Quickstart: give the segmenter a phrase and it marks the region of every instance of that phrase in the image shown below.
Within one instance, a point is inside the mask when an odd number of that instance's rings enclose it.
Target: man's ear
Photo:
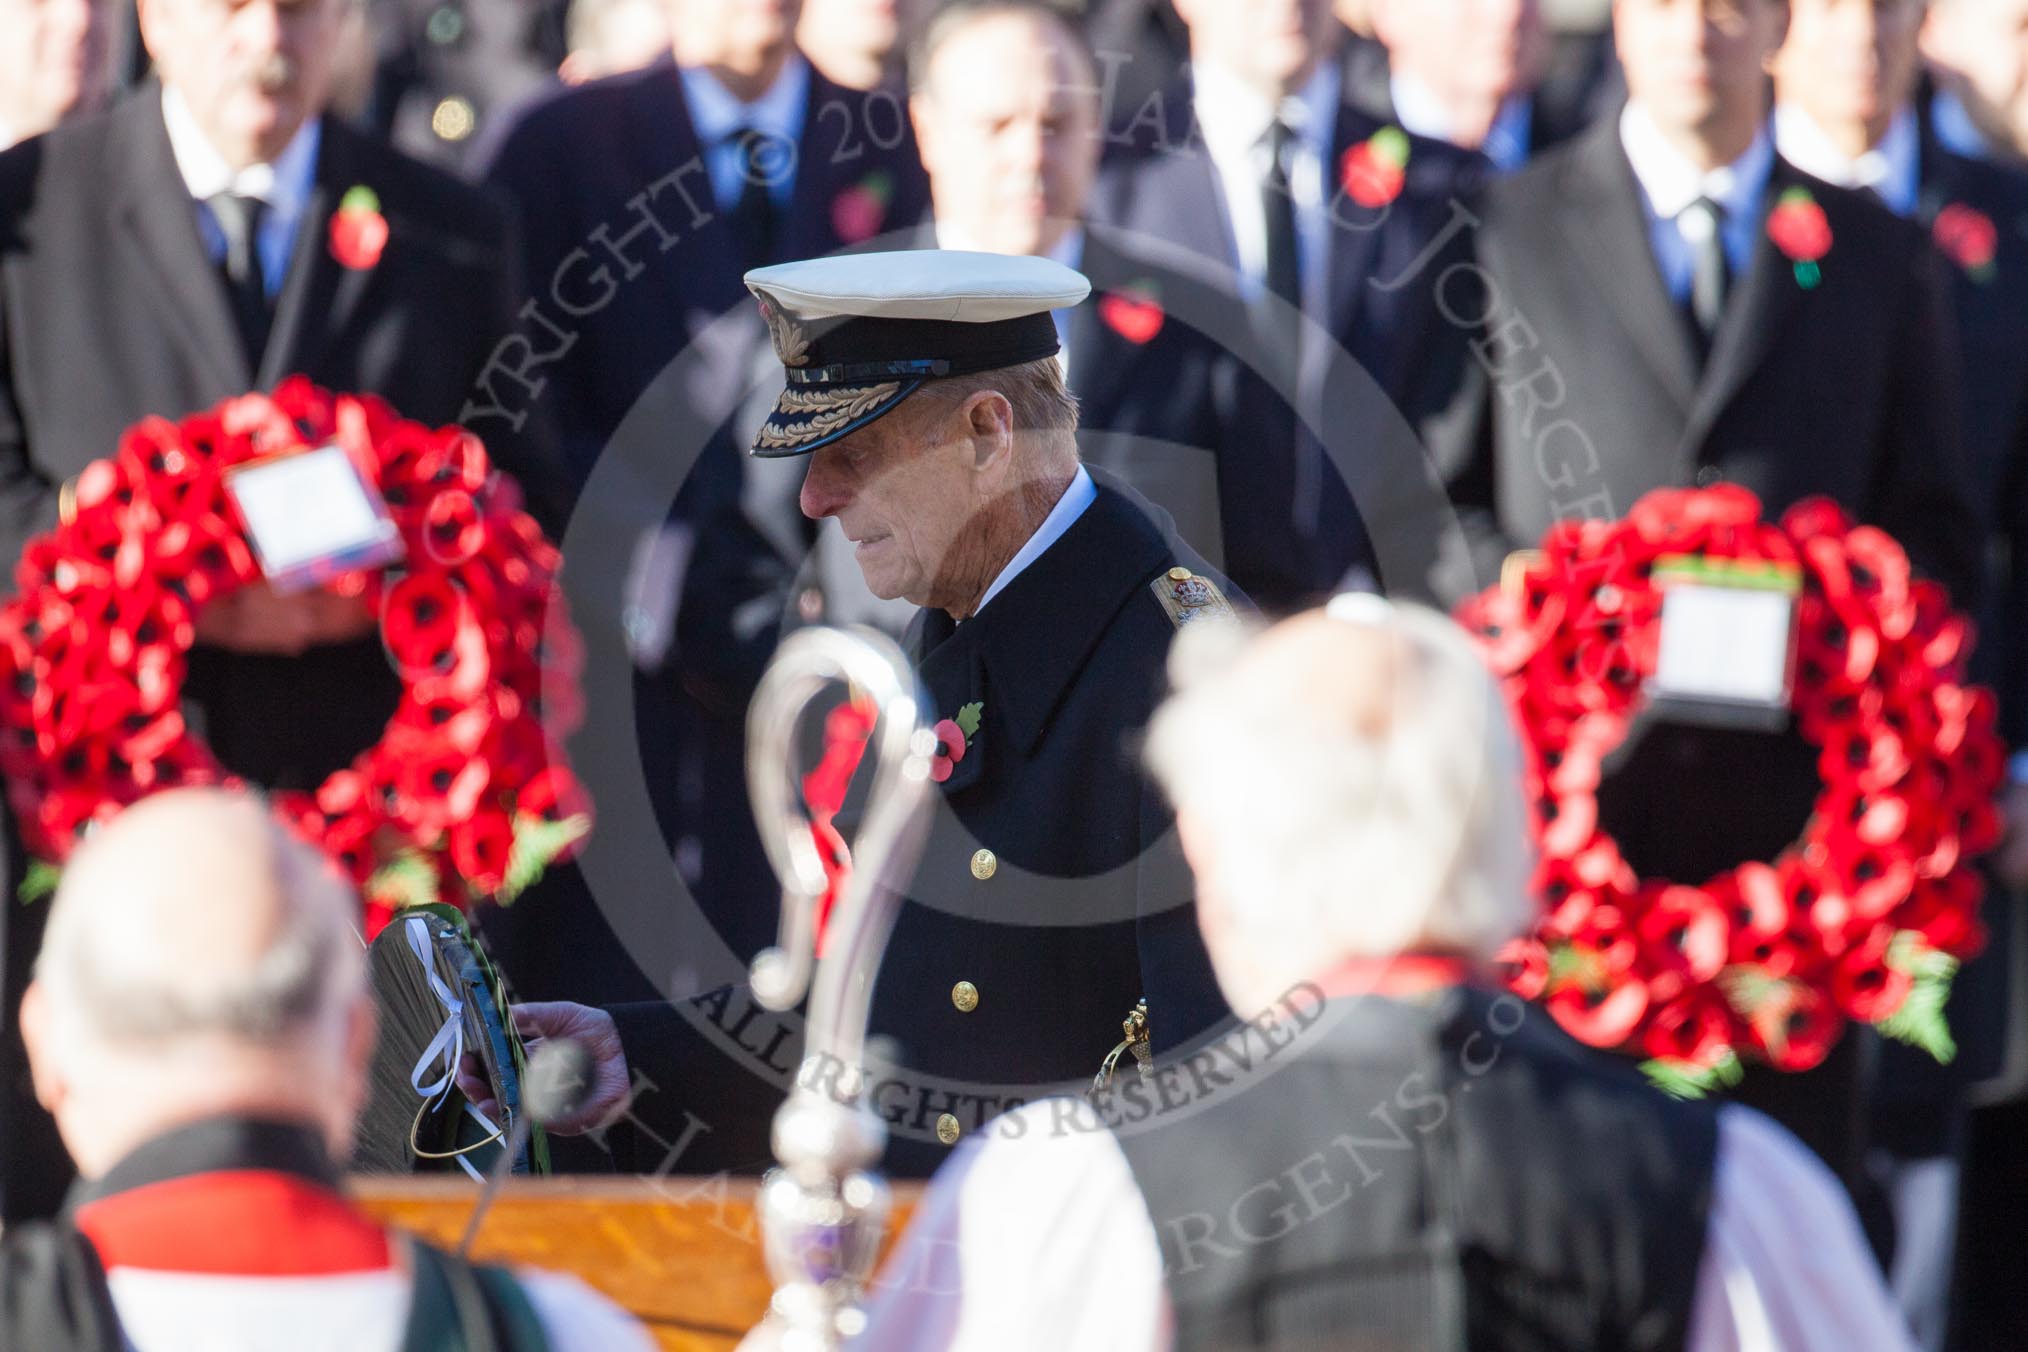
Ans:
[[[153,39],[162,17],[160,13],[162,6],[161,0],[137,0],[137,31],[148,54],[159,67],[161,56],[157,43]]]
[[[1948,21],[1943,15],[1945,5],[1933,2],[1927,4],[1919,25],[1918,47],[1933,79],[1939,78],[1938,66],[1948,66],[1950,55],[1949,34],[1945,27]]]
[[[47,996],[39,982],[31,982],[24,992],[19,1011],[20,1030],[30,1068],[37,1101],[49,1112],[55,1115],[68,1092],[49,1041]]]
[[[974,470],[979,473],[1004,472],[1011,463],[1013,456],[1013,433],[1011,404],[1001,392],[983,389],[969,397],[962,411],[973,448]]]
[[[1786,39],[1792,20],[1792,8],[1790,0],[1776,0],[1774,7],[1776,11],[1774,41],[1773,46],[1763,57],[1763,68],[1771,74],[1775,58],[1786,43]]]

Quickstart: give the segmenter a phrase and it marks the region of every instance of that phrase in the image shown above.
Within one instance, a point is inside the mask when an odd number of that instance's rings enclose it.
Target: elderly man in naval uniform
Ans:
[[[961,1136],[1052,1088],[1086,1083],[1128,1026],[1151,1057],[1190,1042],[1229,1017],[1194,922],[1191,885],[1173,840],[1171,815],[1136,766],[1135,742],[1163,691],[1165,655],[1178,626],[1231,613],[1223,587],[1145,502],[1079,463],[1076,401],[1063,382],[1057,312],[1080,303],[1090,288],[1082,274],[1048,259],[943,251],[837,256],[750,271],[787,383],[751,453],[807,459],[800,506],[812,518],[837,517],[873,592],[921,606],[907,638],[937,721],[948,720],[938,813],[878,975],[869,1030],[885,1055],[871,1071],[869,1101],[888,1123],[890,1172],[925,1174]],[[517,1007],[524,1034],[577,1037],[594,1049],[602,1088],[583,1124],[628,1123],[610,1142],[623,1165],[691,1171],[765,1166],[768,1122],[796,1065],[801,1025],[761,1012],[740,983],[672,994],[673,1003],[595,1009],[557,1002]]]

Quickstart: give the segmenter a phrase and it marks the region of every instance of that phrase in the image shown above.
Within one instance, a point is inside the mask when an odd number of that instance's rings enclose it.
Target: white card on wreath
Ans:
[[[226,488],[241,514],[257,560],[274,591],[287,594],[316,586],[343,572],[383,565],[403,557],[401,537],[380,496],[337,444],[237,466],[226,476]]]
[[[1787,710],[1792,688],[1799,573],[1780,565],[1732,565],[1703,560],[1657,560],[1654,576],[1663,589],[1659,654],[1649,694],[1675,702],[1706,702]]]

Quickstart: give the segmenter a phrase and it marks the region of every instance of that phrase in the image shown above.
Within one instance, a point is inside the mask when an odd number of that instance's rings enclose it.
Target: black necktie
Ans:
[[[725,138],[739,149],[742,172],[740,192],[728,218],[745,269],[763,266],[773,261],[776,225],[774,202],[770,185],[772,176],[781,173],[786,152],[766,132],[742,127]]]
[[[1265,282],[1267,292],[1300,309],[1302,299],[1298,234],[1287,163],[1295,140],[1294,132],[1278,118],[1265,133],[1268,162],[1262,186],[1263,211],[1266,229]]]
[[[1691,250],[1692,274],[1688,308],[1694,334],[1698,341],[1701,355],[1707,355],[1723,313],[1729,282],[1729,271],[1723,236],[1725,208],[1714,200],[1701,197],[1684,210],[1679,226]]]
[[[235,322],[251,365],[258,367],[267,342],[271,315],[258,248],[259,229],[267,207],[261,199],[222,192],[207,200],[227,244],[220,267]]]

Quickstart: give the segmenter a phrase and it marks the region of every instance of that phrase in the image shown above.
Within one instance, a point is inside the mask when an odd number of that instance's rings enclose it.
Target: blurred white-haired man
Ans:
[[[1842,1192],[1823,1166],[1780,1127],[1746,1108],[1669,1100],[1624,1066],[1584,1050],[1488,975],[1494,954],[1533,921],[1518,749],[1498,692],[1461,632],[1436,613],[1348,596],[1252,637],[1235,629],[1186,631],[1176,647],[1179,688],[1150,727],[1148,757],[1172,800],[1197,883],[1200,920],[1221,987],[1246,1020],[1237,1031],[1142,1079],[1130,1071],[1088,1101],[1039,1101],[966,1144],[942,1169],[872,1296],[869,1347],[1473,1348],[1906,1349],[1908,1341]]]
[[[10,1229],[0,1247],[0,1348],[90,1352],[118,1346],[144,1352],[385,1352],[424,1347],[646,1352],[647,1335],[616,1308],[569,1277],[475,1268],[383,1229],[339,1194],[336,1162],[349,1157],[377,1026],[361,946],[352,929],[358,899],[315,850],[289,834],[253,796],[196,788],[165,793],[129,809],[81,846],[64,873],[20,1020],[38,1096],[52,1114],[83,1178],[57,1223]]]

